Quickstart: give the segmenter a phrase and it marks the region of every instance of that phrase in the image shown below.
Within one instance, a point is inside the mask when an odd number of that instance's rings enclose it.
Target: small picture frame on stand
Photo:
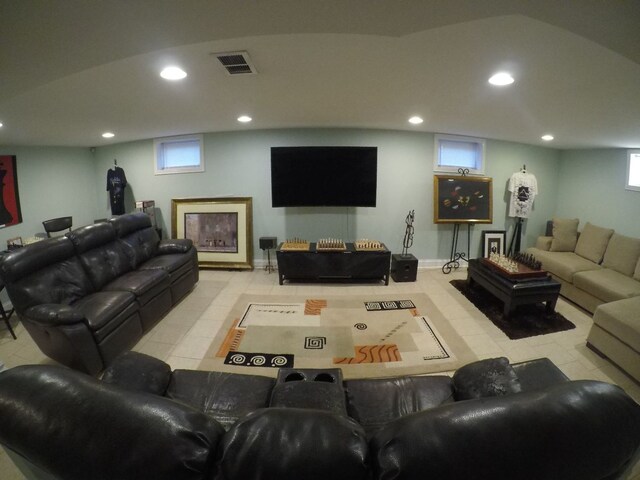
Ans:
[[[495,230],[491,231],[486,231],[482,231],[482,258],[488,258],[491,253],[496,253],[502,255],[506,254],[505,253],[506,231],[503,230],[499,231]]]
[[[7,242],[7,250],[12,250],[20,248],[24,246],[23,242],[22,237],[13,237],[15,238],[8,239]]]

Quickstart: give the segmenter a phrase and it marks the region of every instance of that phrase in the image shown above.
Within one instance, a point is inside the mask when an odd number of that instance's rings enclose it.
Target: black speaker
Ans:
[[[275,249],[277,246],[277,237],[260,237],[259,240],[259,245],[260,249],[264,250]]]
[[[416,281],[418,264],[418,259],[411,254],[404,255],[398,254],[393,254],[391,264],[391,277],[396,282],[412,282]]]

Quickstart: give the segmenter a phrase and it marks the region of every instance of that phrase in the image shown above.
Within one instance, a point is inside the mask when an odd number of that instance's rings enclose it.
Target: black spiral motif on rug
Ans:
[[[367,325],[363,323],[356,323],[355,325],[354,323],[354,328],[356,328],[358,330],[365,330],[367,329]]]

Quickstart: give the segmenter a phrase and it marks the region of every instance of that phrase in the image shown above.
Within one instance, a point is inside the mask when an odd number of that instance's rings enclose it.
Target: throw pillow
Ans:
[[[133,351],[128,351],[118,356],[105,370],[101,379],[105,383],[114,384],[131,391],[144,392],[163,396],[171,378],[171,369],[169,365],[162,361],[153,357]]]
[[[569,219],[553,218],[553,225],[552,234],[553,238],[551,244],[550,251],[567,252],[573,252],[576,245],[578,235],[577,234],[579,219]]]
[[[635,270],[633,277],[636,280],[640,281],[640,259],[639,259],[637,264]]]
[[[611,237],[607,245],[603,260],[603,267],[609,268],[630,277],[634,274],[634,269],[640,257],[640,238],[634,238],[621,235],[614,233]]]
[[[516,393],[521,391],[521,386],[518,378],[515,372],[509,363],[508,359],[504,357],[488,359],[479,361],[463,366],[454,373],[453,380],[456,400],[462,400],[506,395],[512,393]]]
[[[593,262],[599,264],[602,260],[610,238],[614,232],[613,230],[593,225],[587,222],[579,238],[575,247],[575,253],[580,256]]]

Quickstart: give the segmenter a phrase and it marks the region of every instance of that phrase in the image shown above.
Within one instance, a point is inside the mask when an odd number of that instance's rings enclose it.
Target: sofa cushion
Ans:
[[[139,266],[139,270],[158,269],[166,271],[173,278],[180,276],[192,268],[191,256],[186,254],[167,254],[163,255],[158,255],[150,259]]]
[[[214,478],[221,479],[338,480],[365,480],[369,477],[368,447],[363,428],[350,418],[320,410],[289,408],[268,408],[255,411],[236,423],[222,439],[218,453],[218,475]]]
[[[635,268],[635,270],[633,276],[634,279],[640,281],[640,259],[639,259]]]
[[[591,261],[599,264],[601,262],[610,238],[614,232],[614,230],[601,227],[595,226],[587,222],[577,241],[575,248],[575,253]]]
[[[521,388],[519,380],[514,370],[509,363],[508,359],[504,357],[495,358],[482,360],[468,364],[458,369],[453,376],[453,381],[456,400],[465,400],[470,399],[505,395],[520,392]]]
[[[268,407],[275,379],[256,375],[240,375],[222,372],[187,370],[177,369],[173,373],[165,396],[189,405],[205,413],[215,419],[227,430],[240,418],[257,409]]]
[[[120,292],[97,292],[86,296],[74,303],[73,307],[77,309],[83,314],[87,321],[89,327],[92,331],[98,342],[102,340],[128,318],[139,310],[139,307],[135,300],[135,296],[131,293],[122,291]]]
[[[140,304],[144,305],[163,291],[168,289],[170,285],[170,279],[168,274],[161,270],[136,270],[121,275],[103,287],[103,291],[127,291],[133,293]]]
[[[575,286],[600,299],[606,302],[610,302],[640,295],[640,283],[632,278],[610,269],[603,268],[598,270],[581,272],[575,274],[573,280]]]
[[[137,268],[142,263],[156,255],[158,250],[158,245],[160,240],[156,231],[152,226],[150,218],[147,214],[140,212],[132,214],[120,216],[110,220],[127,254],[131,259],[133,268]]]
[[[594,323],[635,350],[636,352],[640,352],[640,296],[621,300],[600,305],[596,310],[593,317]]]
[[[572,252],[548,252],[534,248],[531,248],[526,251],[534,256],[538,261],[542,262],[542,268],[547,271],[567,282],[572,283],[574,274],[581,271],[596,270],[601,269],[602,267],[584,258],[579,256]]]
[[[550,250],[553,251],[568,251],[573,252],[576,245],[578,224],[579,224],[579,219],[569,219],[553,218],[553,232]]]
[[[453,383],[451,378],[447,376],[412,376],[376,379],[360,379],[348,380],[344,382],[347,398],[349,415],[364,427],[368,437],[372,436],[386,424],[400,417],[439,406],[453,401]]]
[[[610,239],[605,252],[602,264],[603,267],[610,268],[625,275],[630,277],[633,275],[635,267],[640,257],[640,238],[635,238],[624,236],[614,232]]]

